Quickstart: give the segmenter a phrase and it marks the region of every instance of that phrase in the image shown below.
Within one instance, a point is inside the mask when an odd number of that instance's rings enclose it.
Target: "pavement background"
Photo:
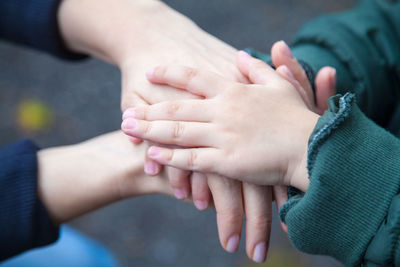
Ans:
[[[32,138],[42,147],[65,145],[82,141],[100,134],[119,129],[121,115],[119,107],[120,97],[120,81],[119,72],[116,68],[94,59],[74,64],[60,61],[42,53],[0,42],[0,118],[2,122],[0,126],[0,146],[24,138]],[[258,266],[247,259],[242,241],[240,251],[233,255],[224,252],[219,244],[214,211],[198,212],[194,207],[163,196],[152,196],[120,202],[72,221],[71,225],[103,243],[113,251],[123,266]],[[266,0],[215,0],[211,1],[181,0],[166,0],[165,2],[191,18],[205,30],[237,48],[252,47],[266,52],[275,41],[284,39],[289,42],[302,24],[323,13],[339,11],[351,7],[357,1],[351,0],[328,0],[324,1],[310,0],[295,1],[291,0],[280,1]],[[325,257],[309,256],[294,251],[275,219],[272,232],[269,260],[264,266],[342,266],[335,261]],[[24,124],[17,116],[23,112],[27,113],[29,118],[34,121],[30,131],[24,130]]]

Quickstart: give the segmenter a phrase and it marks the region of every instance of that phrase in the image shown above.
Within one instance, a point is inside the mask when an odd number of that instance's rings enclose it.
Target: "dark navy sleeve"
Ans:
[[[45,51],[58,57],[65,59],[80,59],[85,57],[84,55],[73,53],[66,48],[63,42],[61,34],[59,30],[57,17],[58,7],[62,0],[0,0],[0,38],[19,44],[28,46],[40,50]]]
[[[0,250],[0,261],[18,254],[24,251],[37,247],[47,245],[58,240],[59,228],[53,225],[43,205],[38,197],[37,191],[37,175],[38,171],[37,158],[37,146],[30,141],[24,140],[0,149]]]

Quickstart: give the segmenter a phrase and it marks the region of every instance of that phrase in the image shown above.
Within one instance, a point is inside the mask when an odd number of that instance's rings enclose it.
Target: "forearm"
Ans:
[[[38,179],[38,193],[50,216],[57,225],[91,211],[124,198],[153,193],[167,193],[166,181],[159,176],[149,180],[143,173],[144,146],[133,146],[122,133],[118,132],[101,136],[80,144],[69,146],[45,149],[38,153],[39,174]]]
[[[167,29],[172,25],[179,25],[172,21],[182,21],[182,25],[192,24],[192,22],[160,1],[156,0],[120,0],[117,4],[112,0],[64,0],[60,5],[58,18],[61,31],[67,46],[74,51],[93,55],[113,64],[121,65],[124,60],[134,54],[142,54],[144,49],[147,51],[158,44],[161,38],[167,36],[170,31],[176,33],[177,29]]]

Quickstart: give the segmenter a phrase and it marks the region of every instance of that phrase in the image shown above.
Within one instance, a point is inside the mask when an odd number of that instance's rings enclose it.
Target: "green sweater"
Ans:
[[[293,54],[310,65],[316,73],[322,67],[328,65],[336,68],[338,76],[337,88],[339,95],[330,99],[329,108],[319,120],[309,140],[308,159],[308,167],[310,184],[306,194],[292,188],[288,189],[290,199],[280,210],[281,219],[288,225],[289,237],[294,246],[303,252],[333,256],[347,266],[400,266],[400,140],[382,127],[388,127],[398,107],[400,88],[400,0],[364,0],[356,7],[350,11],[321,17],[305,25],[298,34],[292,46]],[[400,129],[400,120],[396,126]]]

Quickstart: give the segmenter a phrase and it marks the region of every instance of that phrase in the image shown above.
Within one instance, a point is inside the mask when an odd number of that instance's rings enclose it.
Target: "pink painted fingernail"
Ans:
[[[135,118],[135,113],[134,109],[127,109],[123,114],[122,119],[124,120],[128,118]]]
[[[174,194],[176,198],[181,200],[185,198],[186,198],[186,192],[185,194],[184,190],[178,189],[174,189]]]
[[[150,157],[154,157],[158,156],[160,152],[160,148],[156,147],[152,146],[154,147],[150,147],[148,151],[148,156]]]
[[[294,57],[289,47],[286,43],[286,42],[282,40],[281,43],[282,41],[283,47],[282,45],[282,50],[285,54],[287,56],[292,59],[294,58]]]
[[[124,120],[123,121],[121,125],[122,130],[132,130],[134,129],[136,125],[136,121],[133,119],[129,118]]]
[[[145,173],[149,175],[153,175],[157,174],[158,168],[158,166],[152,161],[148,161],[150,162],[146,162],[145,167]]]
[[[238,249],[239,241],[239,235],[235,235],[231,237],[230,238],[227,244],[226,249],[228,252],[233,253]]]
[[[258,262],[256,263],[261,263],[265,261],[266,257],[266,243],[262,242],[264,243],[261,243],[257,244],[254,250],[253,257],[253,261]]]
[[[208,205],[208,203],[209,202],[205,201],[196,200],[194,203],[197,208],[197,209],[202,210],[203,210],[207,209]]]

